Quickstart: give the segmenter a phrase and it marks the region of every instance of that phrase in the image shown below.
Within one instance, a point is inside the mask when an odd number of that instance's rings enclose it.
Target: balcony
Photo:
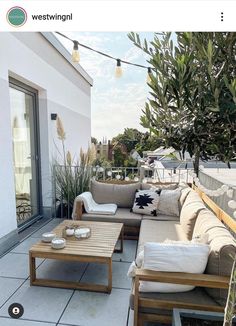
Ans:
[[[52,326],[53,325],[85,325],[89,326],[96,325],[110,325],[119,326],[132,325],[133,314],[129,310],[129,299],[131,284],[131,280],[126,276],[130,263],[134,260],[136,252],[137,241],[125,240],[124,245],[125,249],[123,254],[114,253],[113,260],[113,286],[111,294],[104,294],[74,290],[43,287],[30,286],[29,279],[29,275],[28,252],[30,247],[41,239],[41,235],[45,232],[50,231],[63,221],[60,219],[53,219],[48,222],[42,221],[35,224],[21,234],[22,239],[19,245],[15,247],[8,253],[0,259],[0,285],[1,289],[0,298],[0,325]],[[102,285],[106,282],[106,266],[95,264],[56,262],[52,260],[40,259],[37,263],[37,273],[39,277],[48,278],[52,277],[58,279],[67,280],[84,281],[94,283],[98,277]],[[8,312],[8,307],[15,302],[21,303],[24,308],[24,315],[18,320],[10,319]]]

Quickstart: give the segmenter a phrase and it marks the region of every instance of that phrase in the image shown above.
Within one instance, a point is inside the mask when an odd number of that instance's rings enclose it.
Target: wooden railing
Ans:
[[[234,219],[222,209],[210,198],[202,191],[195,185],[193,183],[192,187],[199,195],[205,204],[212,210],[219,220],[227,226],[230,230],[236,234],[236,220]]]

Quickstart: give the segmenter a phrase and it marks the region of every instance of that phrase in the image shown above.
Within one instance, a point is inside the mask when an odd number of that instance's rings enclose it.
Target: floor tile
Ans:
[[[9,326],[55,326],[57,325],[53,323],[37,322],[29,320],[20,319],[16,319],[0,317],[0,325]]]
[[[1,278],[0,276],[0,306],[4,304],[5,302],[17,289],[24,281],[24,280],[15,279],[7,278]],[[0,324],[1,326],[1,322]]]
[[[107,265],[104,264],[90,263],[85,273],[82,278],[81,282],[89,283],[106,284],[107,284],[108,280],[108,269]],[[130,289],[131,287],[131,279],[127,277],[127,272],[130,264],[129,263],[117,262],[113,262],[112,284],[113,287],[126,289]]]
[[[24,318],[27,319],[36,320],[46,322],[57,322],[73,292],[72,290],[54,288],[34,286],[30,286],[28,280],[12,297],[0,310],[0,316],[8,316],[8,308],[11,303],[18,302],[22,304],[24,308]]]
[[[77,291],[74,294],[61,319],[60,323],[77,325],[86,326],[96,326],[100,325],[105,326],[126,326],[130,290],[112,289],[111,294],[107,294],[87,292]]]
[[[14,248],[13,248],[11,252],[18,253],[29,253],[29,249],[35,244],[41,240],[41,238],[34,238],[30,237],[28,238],[23,241],[17,246]]]
[[[27,237],[31,234],[51,221],[53,219],[47,218],[43,218],[39,220],[28,227],[19,233],[19,239],[21,240]]]
[[[87,263],[70,262],[47,259],[40,266],[37,271],[37,277],[40,278],[44,278],[60,280],[71,281],[79,281],[84,272],[86,267],[87,267]]]
[[[52,221],[52,218],[47,218],[46,217],[39,219],[39,220],[32,224],[32,226],[37,227],[43,226],[44,224],[49,222]]]
[[[27,254],[8,253],[0,259],[0,276],[20,278],[26,279],[29,275],[29,259]],[[36,262],[36,267],[44,261],[41,259],[37,259]]]
[[[123,253],[114,253],[113,256],[113,261],[118,261],[131,262],[135,259],[137,246],[137,241],[135,240],[124,240],[124,246]]]
[[[56,325],[59,326],[82,326],[84,325],[80,325],[76,324],[78,325],[70,324],[63,324],[60,323]]]
[[[77,325],[79,324],[75,325],[70,323],[71,324],[63,324],[59,323],[59,324],[56,325],[59,326],[84,326],[82,325]]]
[[[30,235],[38,230],[38,227],[35,227],[31,226],[29,227],[23,231],[18,234],[18,237],[20,241],[21,241],[30,236]]]
[[[41,237],[43,233],[52,231],[58,224],[62,223],[64,219],[54,219],[52,220],[44,226],[37,231],[38,232],[33,233],[31,237],[41,238]]]

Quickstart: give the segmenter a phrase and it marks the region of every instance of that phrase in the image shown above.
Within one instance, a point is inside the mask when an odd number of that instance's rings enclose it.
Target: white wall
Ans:
[[[71,58],[61,46],[59,42],[49,33],[44,36],[40,33],[0,33],[0,186],[0,198],[1,202],[0,207],[0,237],[16,228],[15,203],[14,179],[10,117],[10,109],[8,85],[8,80],[10,76],[38,90],[39,100],[39,113],[42,186],[43,192],[43,206],[51,206],[51,194],[50,161],[55,152],[55,142],[59,148],[56,132],[55,121],[51,121],[51,113],[57,113],[63,122],[66,133],[66,147],[73,153],[79,152],[80,147],[86,148],[90,141],[91,133],[91,118],[90,89],[92,82],[91,78],[84,72],[81,67],[77,68],[67,61],[65,57]],[[57,49],[62,49],[61,54],[48,42],[52,40]]]
[[[13,169],[12,150],[11,130],[9,127],[11,122],[10,117],[10,111],[9,94],[8,81],[0,79],[0,226],[0,237],[4,236],[16,228],[17,226],[15,214],[15,202],[14,179]],[[1,57],[0,60],[1,63]]]

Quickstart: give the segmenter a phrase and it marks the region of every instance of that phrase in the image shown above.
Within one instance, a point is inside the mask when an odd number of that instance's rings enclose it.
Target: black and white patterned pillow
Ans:
[[[138,190],[135,195],[134,203],[133,205],[132,212],[141,214],[145,215],[149,215],[156,216],[157,210],[157,208],[159,201],[161,190],[159,189],[157,190]]]

